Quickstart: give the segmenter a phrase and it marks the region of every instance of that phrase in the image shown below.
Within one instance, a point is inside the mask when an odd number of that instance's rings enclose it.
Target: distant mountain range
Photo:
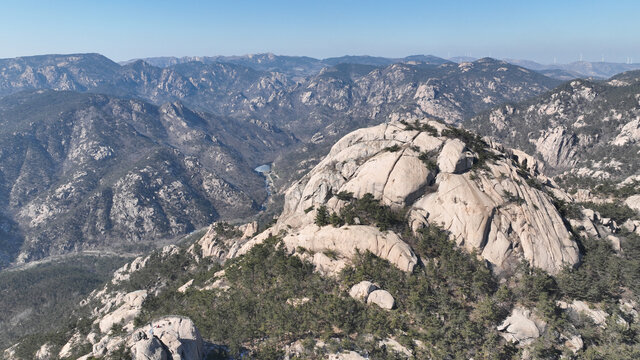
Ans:
[[[157,57],[137,59],[121,62],[122,66],[141,60],[158,67],[168,67],[179,64],[194,62],[201,62],[205,64],[218,63],[226,63],[246,66],[257,70],[283,73],[295,79],[316,74],[324,68],[340,64],[353,64],[379,66],[387,66],[392,64],[412,61],[438,65],[443,64],[450,61],[435,56],[427,55],[416,55],[403,58],[391,58],[368,56],[347,56],[319,59],[303,56],[289,56],[275,55],[271,53],[255,54],[241,56],[209,56],[163,57]]]
[[[526,60],[506,59],[510,63],[548,74],[553,74],[552,70],[559,75],[561,70],[565,72],[562,76],[577,78],[577,77],[600,79],[606,79],[623,72],[640,69],[640,63],[634,63],[630,64],[622,63],[600,62],[578,61],[566,64],[551,64],[545,65]],[[562,80],[568,80],[568,78]]]
[[[480,58],[465,56],[460,56],[447,59],[431,55],[414,55],[401,58],[393,58],[366,56],[347,56],[319,59],[301,56],[282,56],[268,53],[266,54],[254,54],[241,56],[183,57],[154,57],[141,59],[152,65],[160,67],[166,67],[182,63],[196,61],[206,63],[219,62],[239,64],[261,70],[282,72],[294,77],[313,75],[318,72],[324,67],[343,63],[382,66],[387,66],[395,63],[420,62],[439,65],[449,62],[461,63],[466,62],[474,62]],[[539,72],[547,76],[561,80],[568,80],[578,78],[584,78],[605,79],[622,72],[640,69],[640,63],[623,63],[578,61],[566,64],[542,64],[533,61],[521,59],[504,59],[506,62]],[[121,62],[125,65],[140,59]]]

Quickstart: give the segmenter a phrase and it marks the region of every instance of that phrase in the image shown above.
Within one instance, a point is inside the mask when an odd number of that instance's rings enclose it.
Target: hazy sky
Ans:
[[[431,54],[443,57],[469,54],[475,57],[524,58],[546,63],[576,61],[582,53],[584,60],[625,62],[628,56],[640,63],[640,0],[608,1],[522,1],[518,0],[504,1],[412,1],[406,0],[384,1],[329,0],[317,1],[253,1],[231,0],[226,1],[60,0],[51,1],[3,0],[0,4],[0,58],[51,53],[99,52],[117,61],[141,57],[199,55],[237,55],[262,52],[319,57],[366,54],[380,56],[399,57],[414,54]]]

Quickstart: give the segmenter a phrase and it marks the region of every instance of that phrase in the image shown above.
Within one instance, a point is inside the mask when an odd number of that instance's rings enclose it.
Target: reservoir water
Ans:
[[[254,171],[261,173],[266,173],[270,171],[271,169],[271,165],[269,164],[264,164],[255,168]]]

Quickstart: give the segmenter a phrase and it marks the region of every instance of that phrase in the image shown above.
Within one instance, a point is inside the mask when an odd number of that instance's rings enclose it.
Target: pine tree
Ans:
[[[316,213],[315,222],[316,225],[320,226],[324,226],[329,224],[329,214],[325,205],[321,205],[318,209]]]

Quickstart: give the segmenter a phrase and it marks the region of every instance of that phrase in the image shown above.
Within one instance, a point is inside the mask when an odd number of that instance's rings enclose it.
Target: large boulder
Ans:
[[[392,232],[382,232],[376,227],[361,225],[353,225],[336,228],[331,226],[319,227],[313,224],[305,227],[284,237],[284,242],[287,247],[292,250],[302,247],[318,254],[327,251],[334,251],[339,256],[350,258],[358,251],[362,252],[369,251],[377,256],[387,260],[402,270],[410,272],[417,263],[417,258],[408,244],[402,241],[399,236]]]
[[[634,232],[639,235],[640,235],[640,220],[633,220],[629,219],[622,225],[627,231],[632,232]]]
[[[440,171],[448,173],[461,173],[470,169],[473,165],[475,158],[474,154],[467,150],[465,143],[458,139],[448,139],[442,149],[437,160],[437,164]]]
[[[500,335],[508,341],[524,345],[530,344],[543,333],[546,327],[546,323],[533,314],[531,310],[520,307],[516,307],[512,311],[511,315],[497,328],[500,332]]]
[[[564,341],[564,345],[575,354],[579,351],[583,349],[584,345],[583,338],[579,335],[574,335]]]
[[[369,294],[377,289],[376,285],[368,281],[361,281],[360,283],[356,284],[350,289],[349,294],[353,299],[364,301],[366,302]]]
[[[135,342],[133,346],[130,348],[133,360],[168,360],[168,353],[163,344],[155,337],[145,337]]]
[[[376,290],[371,292],[367,298],[367,304],[374,304],[378,306],[383,309],[389,310],[393,309],[394,305],[395,305],[395,301],[392,295],[388,291],[384,290]]]
[[[639,214],[640,214],[640,195],[632,195],[625,200],[625,204],[629,207],[634,210]]]

